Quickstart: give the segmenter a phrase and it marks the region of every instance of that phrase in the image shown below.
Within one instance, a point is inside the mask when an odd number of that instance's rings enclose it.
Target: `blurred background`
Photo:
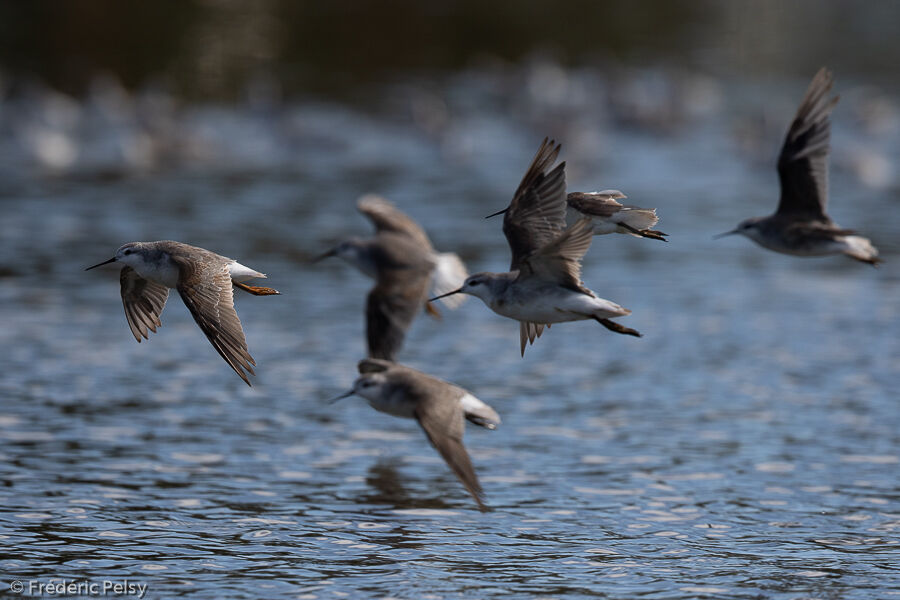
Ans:
[[[896,91],[900,45],[896,32],[899,8],[892,2],[871,2],[862,11],[854,1],[742,1],[542,2],[490,3],[459,1],[423,2],[325,2],[197,0],[126,3],[109,0],[79,0],[64,2],[0,2],[0,89],[5,167],[13,171],[47,168],[58,173],[97,170],[128,173],[155,168],[233,164],[273,171],[300,162],[290,152],[309,143],[301,118],[285,123],[289,110],[323,104],[404,122],[424,134],[453,136],[456,122],[486,101],[512,103],[519,118],[540,118],[543,132],[562,135],[561,128],[601,138],[599,126],[585,133],[571,118],[590,119],[605,127],[623,125],[690,134],[694,118],[704,123],[718,115],[742,144],[752,144],[756,135],[766,142],[765,155],[769,161],[777,140],[761,133],[767,117],[787,118],[770,87],[806,80],[823,64],[833,68],[844,88],[861,92],[843,107],[847,125],[864,123],[872,133],[896,132],[896,109],[887,96]],[[252,137],[241,144],[220,143],[239,128]],[[877,171],[876,180],[894,179],[892,167],[858,167]]]
[[[0,1],[0,428],[0,583],[8,579],[129,577],[150,581],[151,597],[483,597],[553,593],[569,598],[873,598],[898,592],[900,389],[900,79],[900,2],[810,1],[432,2],[172,0]],[[544,136],[562,141],[570,190],[622,189],[634,204],[657,208],[668,243],[616,235],[595,238],[583,271],[588,287],[634,311],[621,321],[646,337],[625,340],[587,322],[555,326],[520,358],[516,325],[472,300],[438,320],[418,318],[400,360],[470,389],[498,409],[505,423],[495,432],[469,430],[466,441],[494,512],[482,516],[414,424],[376,413],[359,400],[323,403],[349,387],[364,351],[363,308],[370,281],[340,262],[309,263],[338,239],[371,231],[354,206],[362,193],[381,193],[423,224],[438,249],[460,253],[473,271],[506,269],[509,252],[498,221],[482,217],[505,206]],[[262,271],[282,297],[235,297],[259,375],[248,389],[214,352],[176,296],[170,299],[159,333],[135,345],[122,315],[117,268],[82,272],[128,241],[174,239],[208,248]],[[833,69],[840,101],[833,114],[829,212],[836,222],[870,237],[886,261],[877,269],[840,257],[804,259],[770,253],[741,238],[711,239],[746,218],[771,213],[779,196],[774,160],[808,82],[822,65]]]

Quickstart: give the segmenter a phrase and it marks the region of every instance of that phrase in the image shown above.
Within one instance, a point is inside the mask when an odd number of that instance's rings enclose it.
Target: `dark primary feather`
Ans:
[[[833,83],[832,73],[823,68],[816,74],[810,85],[787,134],[777,163],[782,195],[777,210],[778,214],[801,215],[826,221],[830,220],[825,213],[828,193],[828,160],[830,137],[830,114],[838,100],[838,96],[828,97]]]
[[[226,264],[219,262],[213,264],[186,260],[182,257],[173,256],[172,260],[180,267],[180,277],[177,290],[197,323],[215,349],[244,381],[250,385],[247,373],[254,375],[252,366],[256,364],[248,350],[241,324],[233,305],[233,291],[230,275]]]
[[[560,151],[561,145],[545,138],[521,182],[504,216],[503,229],[511,250],[512,257],[510,270],[517,270],[524,259],[553,239],[565,228],[566,201],[565,186],[565,161],[550,170]]]
[[[148,339],[148,330],[155,333],[157,327],[161,326],[160,315],[166,303],[168,295],[168,287],[140,277],[132,267],[124,266],[120,272],[121,295],[128,324],[136,340],[140,343],[142,338]]]

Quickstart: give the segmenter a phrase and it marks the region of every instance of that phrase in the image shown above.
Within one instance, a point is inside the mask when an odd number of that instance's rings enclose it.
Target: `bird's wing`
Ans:
[[[414,412],[415,416],[428,438],[475,500],[482,511],[487,510],[482,498],[483,492],[468,454],[463,443],[464,425],[464,416],[462,408],[457,401],[452,402],[437,395],[430,395],[419,398]]]
[[[520,271],[520,278],[529,277],[536,277],[543,280],[555,281],[560,285],[579,291],[590,293],[581,283],[581,259],[590,247],[593,231],[592,220],[588,217],[584,217],[566,229],[553,240],[536,251],[523,262]]]
[[[587,193],[581,192],[574,192],[567,194],[567,204],[575,210],[587,216],[607,218],[618,212],[624,207],[617,199],[625,198],[625,195],[616,190],[607,190],[602,192]]]
[[[427,274],[414,270],[383,274],[368,295],[366,310],[366,329],[369,357],[393,361],[396,354],[402,346],[408,329],[418,312],[423,306],[427,297],[429,279]]]
[[[838,100],[837,96],[829,97],[833,82],[832,74],[822,67],[813,79],[786,136],[777,164],[781,188],[781,197],[776,214],[802,215],[813,218],[827,219],[825,212],[828,194],[828,160],[830,137],[830,114]]]
[[[512,256],[510,270],[517,270],[525,258],[555,238],[566,226],[565,161],[550,170],[558,156],[561,146],[553,141],[545,138],[521,182],[504,216],[503,231],[509,244]]]
[[[132,267],[124,266],[120,272],[121,294],[124,308],[129,327],[136,340],[140,343],[142,339],[148,339],[148,330],[155,333],[157,327],[161,326],[160,315],[164,308],[168,295],[168,287],[143,278]]]
[[[411,218],[399,210],[389,201],[379,196],[369,194],[360,198],[357,203],[357,209],[371,221],[379,233],[386,231],[405,234],[413,238],[423,246],[430,250],[432,245],[425,231]]]
[[[430,295],[439,296],[458,289],[461,287],[468,275],[466,267],[457,254],[449,253],[438,253],[434,254],[435,266],[432,274]],[[465,294],[455,294],[442,298],[442,302],[450,309],[454,309],[460,306],[467,297]]]
[[[246,372],[252,375],[255,362],[248,350],[241,324],[233,305],[233,291],[231,279],[226,265],[222,264],[207,266],[174,255],[172,259],[179,266],[180,274],[177,290],[197,323],[215,349],[244,381],[250,385]]]

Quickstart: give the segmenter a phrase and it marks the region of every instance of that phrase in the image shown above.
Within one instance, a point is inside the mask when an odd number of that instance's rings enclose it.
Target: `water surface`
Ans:
[[[896,409],[900,372],[897,129],[866,126],[866,102],[891,99],[839,78],[843,100],[836,111],[830,211],[838,222],[868,234],[887,261],[879,270],[839,257],[806,260],[776,255],[737,238],[711,240],[744,217],[768,213],[778,197],[773,157],[806,81],[770,88],[655,71],[634,72],[620,89],[684,90],[684,94],[616,96],[602,75],[546,63],[503,72],[466,71],[454,77],[387,88],[369,110],[312,101],[260,109],[200,105],[165,109],[149,129],[129,99],[112,126],[88,104],[6,106],[2,200],[0,248],[0,457],[0,565],[4,581],[126,579],[148,583],[148,597],[313,598],[458,598],[521,597],[863,599],[900,596],[900,414]],[[500,411],[504,425],[494,432],[469,427],[466,440],[493,511],[482,515],[414,423],[377,413],[357,398],[331,406],[324,401],[348,388],[364,351],[363,308],[369,281],[339,262],[310,264],[309,259],[342,236],[369,232],[353,203],[363,192],[381,192],[425,225],[438,248],[458,251],[474,270],[504,270],[509,260],[499,221],[481,218],[505,205],[541,139],[548,134],[562,139],[571,189],[621,188],[635,204],[658,207],[670,244],[621,236],[596,237],[585,262],[584,280],[599,293],[633,310],[622,322],[645,333],[642,340],[616,335],[587,322],[557,325],[519,358],[517,327],[473,299],[440,320],[418,318],[402,353],[403,362],[466,387]],[[159,333],[135,345],[122,315],[116,268],[82,272],[129,240],[175,239],[206,247],[268,273],[282,297],[236,297],[258,373],[251,390],[216,355],[176,296],[168,304]]]

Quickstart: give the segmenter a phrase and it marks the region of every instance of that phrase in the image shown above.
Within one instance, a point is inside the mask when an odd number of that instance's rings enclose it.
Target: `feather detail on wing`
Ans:
[[[215,349],[240,377],[250,386],[250,383],[246,373],[254,374],[253,367],[255,361],[249,353],[241,324],[233,305],[233,291],[231,279],[226,265],[205,266],[177,257],[171,257],[179,266],[181,274],[177,290],[197,323]]]
[[[837,96],[829,97],[833,82],[832,74],[822,67],[813,79],[790,127],[780,153],[777,165],[781,187],[781,197],[776,213],[798,215],[828,220],[825,212],[828,194],[828,159],[830,139],[830,114],[838,100]]]
[[[558,156],[561,146],[553,141],[545,138],[521,182],[504,216],[503,229],[511,250],[512,257],[510,270],[517,270],[522,262],[527,257],[553,239],[566,227],[565,161],[549,171]]]
[[[168,287],[143,278],[132,267],[124,266],[120,272],[121,295],[128,324],[136,340],[140,343],[142,339],[148,339],[148,331],[156,332],[157,328],[161,326],[160,315],[164,308],[168,295]]]
[[[593,231],[591,219],[587,217],[580,219],[560,234],[551,242],[542,247],[526,259],[523,263],[520,270],[520,277],[537,277],[544,280],[553,281],[568,288],[590,294],[591,292],[583,287],[581,280],[581,259],[590,247]]]

